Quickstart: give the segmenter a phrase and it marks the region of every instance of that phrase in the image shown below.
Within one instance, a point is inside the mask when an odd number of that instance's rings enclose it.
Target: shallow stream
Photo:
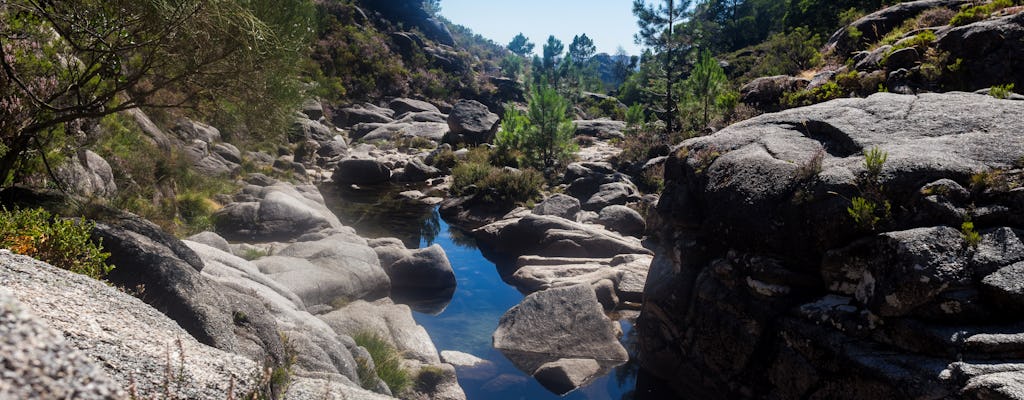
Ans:
[[[459,381],[469,400],[541,399],[610,400],[629,399],[636,382],[636,369],[632,362],[616,368],[609,374],[561,398],[546,390],[530,376],[516,368],[502,353],[491,346],[491,336],[503,314],[522,300],[523,294],[503,281],[494,263],[486,259],[477,248],[473,239],[441,219],[434,206],[425,206],[403,198],[392,189],[368,191],[354,191],[323,187],[322,191],[329,206],[346,225],[355,227],[361,235],[368,237],[399,237],[409,247],[425,247],[435,243],[445,250],[455,272],[458,286],[446,308],[414,309],[414,319],[426,329],[439,351],[452,350],[471,354],[488,361],[490,365],[468,369],[458,368]],[[628,350],[634,347],[625,343],[634,337],[631,323],[622,322],[624,344]]]

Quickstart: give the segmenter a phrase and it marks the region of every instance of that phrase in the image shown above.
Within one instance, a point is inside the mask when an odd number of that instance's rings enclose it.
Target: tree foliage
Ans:
[[[700,54],[700,59],[694,67],[684,84],[689,98],[695,101],[702,113],[701,127],[706,126],[710,119],[710,113],[715,106],[719,97],[725,90],[728,82],[724,72],[717,60],[712,57],[709,51],[705,51]]]
[[[576,65],[583,65],[587,63],[596,52],[596,45],[585,33],[574,37],[569,47],[568,56]]]
[[[7,181],[20,162],[33,155],[45,155],[67,130],[78,130],[71,124],[84,118],[96,118],[136,107],[194,107],[200,109],[232,108],[264,111],[263,118],[289,112],[281,105],[299,102],[297,71],[307,49],[312,5],[306,0],[271,1],[199,0],[164,1],[158,0],[69,0],[57,2],[37,0],[11,0],[0,4],[0,65],[4,79],[0,84],[0,141],[4,153],[0,159],[0,181]]]
[[[572,140],[575,133],[575,127],[569,114],[570,103],[551,87],[539,86],[532,89],[528,101],[527,112],[524,114],[511,107],[507,109],[502,121],[502,129],[496,140],[499,154],[505,154],[501,159],[508,161],[517,159],[516,164],[534,167],[549,172],[557,165],[564,165],[576,151],[576,147]]]
[[[640,31],[636,36],[636,42],[649,46],[662,61],[664,80],[664,89],[657,95],[663,98],[662,104],[664,108],[660,112],[662,120],[666,122],[666,133],[673,132],[678,114],[676,100],[674,93],[678,79],[678,67],[681,62],[679,51],[680,47],[681,37],[676,30],[676,25],[685,21],[690,15],[688,11],[690,4],[690,0],[665,0],[656,6],[647,4],[644,0],[634,0],[633,7],[633,12],[637,19]]]
[[[529,54],[532,53],[535,46],[534,43],[530,42],[527,37],[525,37],[523,33],[520,33],[515,36],[507,46],[508,49],[513,53],[521,57],[524,57]]]

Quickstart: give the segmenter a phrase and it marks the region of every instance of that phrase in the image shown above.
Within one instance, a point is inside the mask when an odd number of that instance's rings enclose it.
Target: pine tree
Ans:
[[[524,57],[532,52],[535,46],[534,43],[530,42],[527,37],[525,37],[523,33],[518,33],[507,46],[508,49],[515,54],[521,57]]]
[[[584,65],[596,52],[596,47],[593,41],[585,34],[574,36],[573,40],[569,47],[568,55],[576,65]]]
[[[634,0],[633,7],[633,13],[637,17],[640,31],[636,36],[636,41],[653,48],[663,61],[666,86],[664,92],[664,102],[663,119],[666,123],[666,133],[673,132],[677,115],[677,106],[673,94],[678,78],[677,68],[678,64],[677,54],[678,44],[678,38],[674,31],[677,24],[683,23],[689,15],[687,11],[690,5],[690,0],[664,0],[663,4],[656,6],[648,6],[644,0]]]
[[[724,92],[727,82],[727,78],[724,71],[715,59],[711,56],[710,52],[705,50],[702,53],[698,62],[685,82],[685,86],[690,97],[698,101],[703,113],[702,123],[701,127],[706,126],[710,119],[710,110],[720,95]]]

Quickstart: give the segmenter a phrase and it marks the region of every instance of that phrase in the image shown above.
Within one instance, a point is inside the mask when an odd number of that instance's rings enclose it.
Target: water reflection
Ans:
[[[395,237],[403,241],[407,248],[418,248],[422,237],[429,244],[434,242],[441,229],[441,220],[435,206],[426,204],[400,195],[402,191],[420,189],[415,187],[387,185],[356,188],[327,184],[320,187],[328,208],[336,214],[343,224],[355,228],[361,236],[374,238],[383,237]]]
[[[644,396],[644,390],[634,396],[637,379],[637,368],[633,362],[603,371],[586,386],[562,396],[550,392],[493,347],[491,338],[501,316],[523,299],[523,294],[503,281],[501,271],[507,272],[508,268],[500,268],[483,256],[472,237],[441,219],[433,206],[427,206],[397,194],[410,188],[376,188],[356,190],[325,185],[321,190],[328,205],[345,224],[354,227],[364,237],[398,237],[410,248],[425,247],[437,242],[444,249],[456,273],[457,287],[455,293],[409,293],[393,294],[397,301],[410,305],[415,310],[414,319],[426,329],[439,351],[451,350],[472,354],[486,361],[479,366],[457,368],[458,379],[468,399],[504,400],[537,399],[599,400],[622,400],[638,398],[659,398],[658,393],[652,397]],[[632,358],[635,354],[635,336],[628,317],[620,321],[624,332],[623,343]]]

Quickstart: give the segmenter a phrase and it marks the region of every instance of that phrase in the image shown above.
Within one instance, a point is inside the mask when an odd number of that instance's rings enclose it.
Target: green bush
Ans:
[[[976,231],[973,222],[968,220],[963,222],[961,226],[961,232],[964,239],[971,248],[977,248],[981,240],[980,234]]]
[[[42,209],[30,209],[9,211],[5,209],[0,212],[0,247],[8,248],[15,253],[32,257],[69,271],[99,279],[102,278],[114,268],[104,262],[110,254],[104,252],[101,244],[91,241],[90,237],[93,225],[82,220],[61,219]]]
[[[880,148],[876,146],[864,152],[865,158],[865,165],[868,175],[873,179],[877,179],[881,172],[884,164],[887,160],[888,154],[880,149]]]
[[[402,358],[396,348],[376,333],[363,331],[355,334],[353,338],[357,345],[366,349],[372,359],[377,377],[384,381],[395,395],[399,395],[409,388],[412,382],[409,372],[401,365]],[[362,387],[372,389],[376,382],[366,360],[357,360],[357,369]]]
[[[1009,97],[1013,92],[1015,84],[1011,83],[1009,84],[992,86],[990,89],[989,94],[993,97],[1000,99],[1005,99]]]
[[[990,3],[976,6],[964,5],[959,12],[948,22],[952,26],[960,26],[965,25],[983,20],[989,17],[994,12],[1014,5],[1013,0],[993,0]]]
[[[780,103],[787,107],[797,107],[815,104],[847,96],[847,92],[834,81],[829,81],[821,86],[808,90],[802,90],[795,92],[790,92],[784,93]]]
[[[505,205],[529,205],[540,196],[541,189],[545,184],[544,176],[540,172],[530,168],[520,169],[500,168],[480,160],[468,160],[459,164],[452,170],[453,180],[451,191],[456,195],[480,194],[485,201]]]

